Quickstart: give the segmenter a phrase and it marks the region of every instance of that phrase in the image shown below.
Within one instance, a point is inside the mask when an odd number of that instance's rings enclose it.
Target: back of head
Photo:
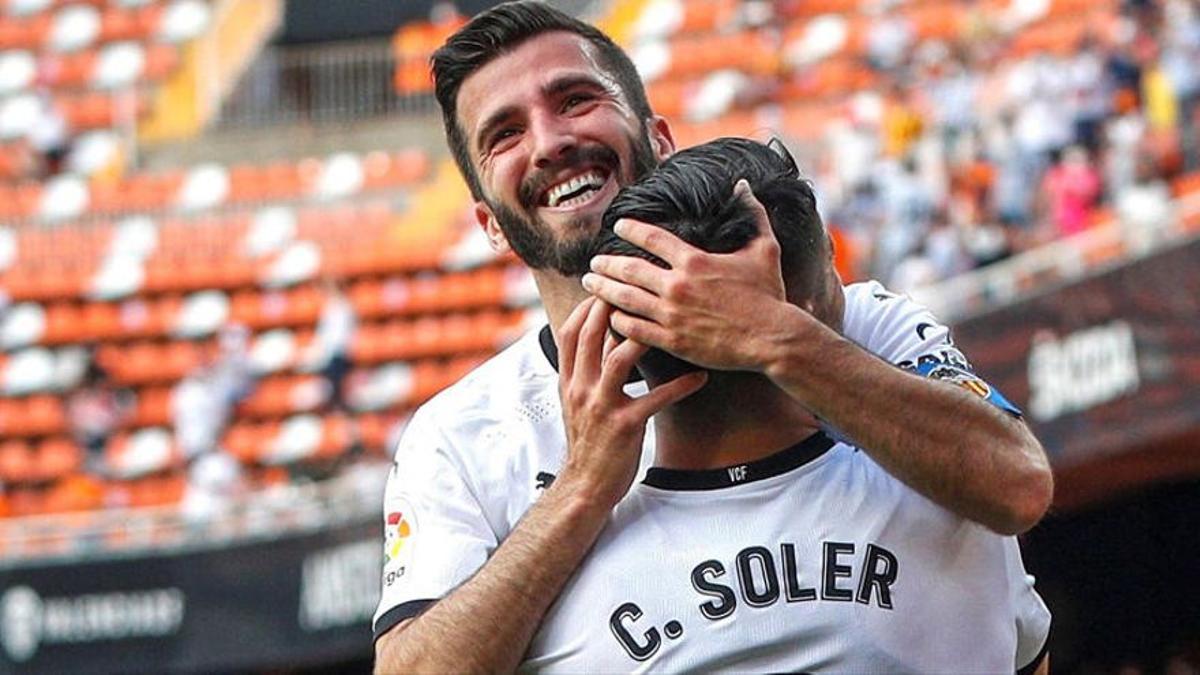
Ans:
[[[600,64],[620,86],[632,110],[642,121],[650,118],[652,114],[644,86],[632,61],[608,36],[593,26],[538,1],[518,0],[504,3],[479,14],[449,38],[432,56],[431,62],[436,98],[441,109],[447,140],[455,160],[475,199],[482,199],[481,185],[471,163],[465,134],[457,119],[457,98],[464,81],[472,74],[496,58],[515,49],[528,40],[546,33],[565,32],[576,34],[590,43]]]
[[[662,227],[693,246],[713,253],[729,253],[743,248],[758,234],[753,210],[732,195],[736,181],[745,178],[758,201],[764,206],[781,250],[781,267],[790,300],[804,301],[817,292],[828,252],[826,234],[816,209],[815,197],[809,183],[801,178],[796,164],[784,146],[777,139],[765,144],[743,138],[722,138],[675,153],[645,179],[621,189],[604,214],[593,254],[629,255],[649,260],[665,269],[667,263],[618,237],[612,229],[618,219],[630,218]]]
[[[790,301],[800,303],[822,293],[822,279],[828,265],[829,251],[825,231],[817,211],[812,187],[800,177],[795,162],[781,143],[773,139],[768,145],[741,138],[722,138],[675,153],[645,179],[621,189],[606,211],[591,254],[624,255],[642,258],[666,269],[668,263],[617,236],[612,228],[619,219],[628,218],[659,226],[699,249],[715,253],[729,253],[742,249],[758,234],[754,210],[733,196],[736,181],[744,178],[767,213],[775,236],[781,247],[781,269]],[[638,363],[642,371],[652,379],[667,380],[695,367],[659,350],[652,350]]]

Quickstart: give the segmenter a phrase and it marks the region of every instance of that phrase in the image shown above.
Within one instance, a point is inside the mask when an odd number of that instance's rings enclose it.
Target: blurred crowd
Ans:
[[[117,452],[113,440],[132,418],[136,407],[136,393],[113,378],[89,348],[86,369],[79,385],[67,394],[65,404],[68,424],[74,440],[85,453],[84,474],[94,481],[121,479],[129,471],[173,472],[180,463],[186,473],[186,488],[180,505],[185,519],[201,524],[227,511],[236,497],[247,490],[248,484],[243,465],[223,442],[238,405],[252,395],[260,382],[250,356],[251,333],[245,326],[232,322],[220,328],[213,343],[204,345],[198,365],[172,388],[170,402],[172,437],[168,443],[179,452],[178,462],[160,456],[160,446],[153,444],[128,444]],[[358,430],[347,402],[345,383],[351,364],[349,354],[358,318],[341,282],[327,278],[323,283],[325,296],[313,339],[299,357],[297,370],[321,375],[320,413],[336,416],[348,426],[351,446],[345,458],[350,461],[362,451]],[[343,463],[332,466],[288,465],[291,480],[323,478]]]
[[[1200,3],[1196,0],[1126,0],[1114,21],[1090,28],[1080,47],[1070,53],[1036,52],[1020,58],[1004,58],[1006,38],[985,23],[973,27],[971,36],[953,44],[914,41],[912,27],[888,5],[880,9],[867,35],[868,61],[888,84],[882,90],[856,95],[828,133],[815,178],[827,220],[837,225],[855,249],[860,273],[905,291],[993,262],[1057,238],[1088,230],[1105,214],[1116,215],[1133,249],[1150,242],[1157,227],[1173,218],[1169,179],[1200,166],[1200,66]]]

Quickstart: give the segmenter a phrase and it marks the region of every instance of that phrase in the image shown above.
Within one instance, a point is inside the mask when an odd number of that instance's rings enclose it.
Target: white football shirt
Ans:
[[[417,410],[399,442],[385,494],[385,559],[382,597],[373,622],[376,637],[450,592],[478,571],[564,464],[566,455],[553,342],[547,329],[525,336]],[[847,286],[843,334],[880,358],[925,375],[959,382],[1009,410],[1016,410],[971,373],[969,364],[951,342],[948,329],[908,298],[891,294],[875,281]],[[908,549],[831,530],[828,539],[776,527],[753,528],[754,542],[734,547],[749,532],[746,524],[782,520],[811,522],[807,508],[822,514],[835,503],[818,510],[807,501],[789,502],[785,498],[747,501],[769,511],[772,503],[788,512],[769,516],[738,509],[743,522],[718,517],[711,523],[696,510],[687,520],[699,533],[729,540],[713,548],[696,548],[701,541],[688,526],[673,530],[673,549],[702,557],[679,561],[678,576],[690,585],[674,596],[679,603],[704,600],[690,584],[690,571],[706,558],[737,566],[737,553],[747,546],[764,546],[782,571],[784,543],[794,547],[796,564],[810,576],[823,559],[808,548],[834,544],[834,566],[851,565],[851,576],[835,576],[835,590],[861,582],[868,545],[882,547],[897,556]],[[644,661],[612,661],[570,645],[580,640],[630,658],[608,623],[573,619],[561,609],[571,603],[571,592],[562,595],[530,648],[528,666],[594,670],[604,665],[626,671],[643,664],[664,668],[738,668],[790,668],[793,661],[763,662],[748,660],[759,629],[742,636],[748,644],[718,646],[733,660],[709,661],[699,653],[682,657],[672,642]],[[986,579],[994,592],[981,600],[1013,626],[1025,625],[1020,643],[1027,659],[1033,659],[1044,643],[1050,617],[1025,578],[1015,540],[996,546]],[[825,454],[855,458],[852,463],[820,458],[819,465],[854,466],[840,470],[862,479],[864,497],[879,484],[889,484],[878,512],[885,515],[918,504],[981,536],[989,533],[932,505],[881,470],[862,453],[840,443]],[[691,496],[637,484],[618,508],[601,541],[626,541],[622,515],[652,503],[668,513]],[[811,469],[793,466],[794,470],[732,489],[755,492],[807,476]],[[636,560],[650,558],[644,549],[618,547],[625,551],[633,578],[652,579],[671,575],[666,569],[632,571]],[[638,479],[645,478],[653,462],[653,428],[648,429]],[[1009,654],[1009,669],[1029,663],[1016,656],[1015,627],[1001,638]],[[590,570],[619,569],[596,564],[600,544],[572,583],[575,588]],[[732,639],[751,620],[713,622]],[[934,647],[921,648],[910,640],[898,643],[914,658]],[[909,627],[925,636],[941,634],[940,624]],[[905,554],[906,570],[927,563],[922,556]],[[833,608],[833,615],[845,618],[845,610],[834,601],[814,604]],[[864,634],[849,632],[845,644],[863,644]],[[634,579],[611,578],[617,594]],[[661,621],[695,621],[695,616],[678,613]],[[875,661],[903,669],[905,664],[933,661]],[[895,584],[918,584],[916,571]],[[773,637],[785,640],[826,638],[815,635]],[[629,633],[646,639],[649,614],[641,630]],[[629,384],[630,393],[645,392],[644,383]],[[812,603],[781,603],[780,608],[809,607]],[[1006,594],[1016,599],[996,604],[993,598]],[[635,617],[628,613],[618,623],[628,627]],[[678,645],[694,645],[701,641],[678,638]],[[828,650],[842,643],[830,633]],[[854,545],[855,553],[845,553],[840,544]],[[922,599],[925,608],[938,607],[934,600]],[[563,629],[580,631],[579,635],[564,636]],[[962,623],[949,615],[941,623]],[[666,624],[657,628],[667,642]],[[756,559],[746,564],[767,567]]]

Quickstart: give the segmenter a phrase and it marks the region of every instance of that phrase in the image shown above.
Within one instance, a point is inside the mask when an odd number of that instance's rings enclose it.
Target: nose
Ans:
[[[555,115],[547,113],[543,113],[534,116],[531,125],[534,141],[533,161],[537,168],[543,169],[553,165],[576,148],[578,141],[568,122]]]

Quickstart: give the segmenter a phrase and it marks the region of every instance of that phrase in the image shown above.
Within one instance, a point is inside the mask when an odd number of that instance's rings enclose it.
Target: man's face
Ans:
[[[465,80],[458,94],[458,119],[484,195],[475,212],[495,246],[509,247],[533,269],[550,268],[570,277],[586,273],[591,239],[598,232],[602,214],[621,186],[631,183],[653,169],[673,148],[664,122],[638,120],[615,79],[602,68],[590,43],[573,33],[555,32],[535,37],[485,65]]]

